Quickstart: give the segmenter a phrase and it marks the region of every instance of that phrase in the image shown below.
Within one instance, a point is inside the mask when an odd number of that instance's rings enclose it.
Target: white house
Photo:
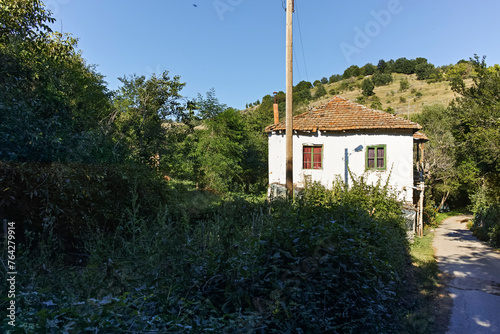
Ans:
[[[327,187],[331,186],[334,180],[339,177],[346,182],[350,181],[348,170],[356,176],[365,175],[368,182],[377,182],[380,178],[385,182],[389,177],[389,185],[400,194],[400,199],[406,202],[414,202],[414,175],[415,171],[414,158],[414,143],[420,143],[428,139],[417,131],[422,127],[418,124],[382,111],[371,109],[341,97],[337,96],[324,105],[293,118],[293,181],[295,187],[303,187],[306,180],[318,181]],[[276,184],[284,185],[286,181],[285,161],[286,157],[285,122],[279,122],[265,128],[269,138],[269,185]]]

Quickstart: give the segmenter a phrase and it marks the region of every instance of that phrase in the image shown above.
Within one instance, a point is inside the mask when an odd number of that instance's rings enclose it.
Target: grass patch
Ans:
[[[462,215],[466,215],[467,213],[466,211],[462,209],[457,209],[459,210],[452,210],[448,212],[438,213],[436,215],[436,224],[439,225],[447,218]]]

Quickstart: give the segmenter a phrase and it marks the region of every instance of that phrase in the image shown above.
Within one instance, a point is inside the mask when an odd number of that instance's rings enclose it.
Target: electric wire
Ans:
[[[302,36],[301,29],[300,21],[298,12],[297,5],[298,0],[295,0],[294,8],[296,13],[297,13],[297,21],[298,25],[300,42],[301,46],[303,59],[306,75],[306,80],[310,81],[309,80],[307,66],[304,49]],[[300,73],[299,76],[300,78]]]

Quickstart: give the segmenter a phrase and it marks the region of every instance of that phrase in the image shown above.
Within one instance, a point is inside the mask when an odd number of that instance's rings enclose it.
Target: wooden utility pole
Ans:
[[[293,199],[293,113],[292,109],[293,99],[292,97],[293,93],[293,22],[294,0],[287,0],[286,13],[286,182],[287,194],[289,199]]]

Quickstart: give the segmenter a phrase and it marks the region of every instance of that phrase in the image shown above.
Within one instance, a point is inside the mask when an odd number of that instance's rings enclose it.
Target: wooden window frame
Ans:
[[[373,145],[367,146],[366,151],[366,159],[365,157],[366,170],[371,171],[385,171],[387,168],[387,145],[383,144],[384,145]],[[379,148],[383,148],[384,152],[383,159],[383,163],[384,161],[383,167],[377,167],[377,160],[383,157],[381,157],[377,156],[377,152]],[[371,149],[375,149],[374,153],[375,153],[373,158],[374,160],[374,165],[373,167],[369,167],[369,150]]]
[[[321,170],[323,169],[324,159],[324,146],[322,145],[318,145],[304,144],[302,147],[302,169],[305,170]],[[314,168],[315,161],[314,158],[314,148],[318,148],[317,147],[321,148],[321,157],[320,164],[321,162],[320,168]],[[305,163],[304,156],[305,154],[304,149],[307,147],[313,148],[311,150],[311,158],[310,162],[311,164],[311,168],[305,168]]]

